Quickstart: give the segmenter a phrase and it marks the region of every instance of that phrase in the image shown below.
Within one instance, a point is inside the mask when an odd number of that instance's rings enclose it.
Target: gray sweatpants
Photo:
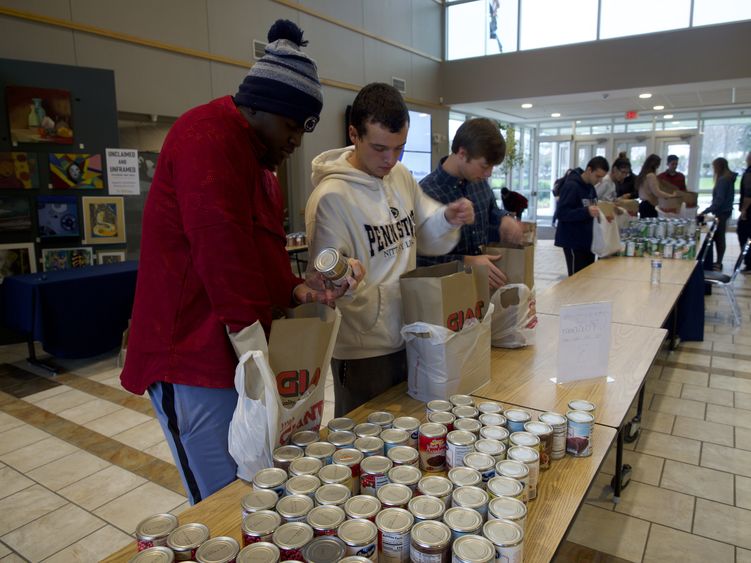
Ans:
[[[406,350],[401,351],[387,355],[361,359],[347,360],[332,359],[331,363],[334,381],[335,399],[335,417],[343,416],[369,400],[377,396],[407,378]]]

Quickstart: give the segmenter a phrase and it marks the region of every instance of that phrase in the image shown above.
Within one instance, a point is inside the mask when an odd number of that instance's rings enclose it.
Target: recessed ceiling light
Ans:
[[[663,105],[655,105],[654,107],[653,105],[653,110],[658,111],[663,110],[665,106]]]
[[[680,121],[676,120],[671,122],[673,124],[680,124]]]
[[[639,94],[639,98],[642,99],[648,99],[652,97],[652,94],[647,92]]]
[[[672,114],[665,114],[663,117],[663,119],[671,119],[675,116]]]
[[[581,120],[576,120],[576,124],[580,124],[581,122]]]
[[[556,118],[561,117],[561,113],[555,112],[553,113],[551,113],[551,117]]]
[[[531,103],[524,103],[520,106],[524,109],[529,109],[533,107],[533,104]]]

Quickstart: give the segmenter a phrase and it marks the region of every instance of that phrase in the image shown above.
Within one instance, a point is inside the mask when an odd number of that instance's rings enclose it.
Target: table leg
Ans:
[[[612,485],[614,492],[613,502],[617,505],[620,501],[620,497],[622,488],[623,468],[623,464],[624,428],[620,428],[617,435],[616,460],[615,474],[613,480]]]
[[[676,301],[675,305],[672,312],[672,325],[670,329],[670,341],[669,348],[672,352],[677,349],[680,342],[680,338],[678,334],[678,301]]]
[[[637,408],[637,412],[630,422],[625,425],[622,432],[625,432],[624,441],[628,443],[631,443],[635,441],[639,435],[645,392],[645,386],[643,385],[639,392]]]
[[[28,364],[46,371],[53,376],[57,375],[59,371],[58,367],[48,362],[45,362],[37,358],[35,348],[33,337],[29,336],[27,343],[28,354],[27,361]]]

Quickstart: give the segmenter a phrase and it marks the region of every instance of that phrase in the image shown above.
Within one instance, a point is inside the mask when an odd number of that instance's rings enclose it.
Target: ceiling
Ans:
[[[738,109],[738,113],[751,115],[751,78],[738,80],[659,86],[638,89],[594,92],[545,97],[501,100],[452,105],[452,110],[518,123],[589,118],[596,117],[623,117],[627,111],[637,111],[640,117],[661,116],[668,113],[688,112],[704,109]],[[639,93],[650,92],[653,96],[648,99],[639,99]],[[533,103],[532,109],[522,109],[521,103]],[[652,109],[656,105],[664,105],[664,110],[656,111]],[[551,113],[561,113],[560,117],[552,118]]]

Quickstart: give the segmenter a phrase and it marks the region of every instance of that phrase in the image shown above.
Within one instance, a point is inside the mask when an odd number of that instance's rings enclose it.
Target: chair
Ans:
[[[733,312],[733,326],[738,326],[741,322],[741,317],[739,307],[734,292],[733,283],[739,273],[744,262],[744,259],[748,252],[751,245],[751,241],[748,241],[744,246],[736,262],[732,275],[729,275],[714,271],[704,271],[704,281],[709,284],[723,288],[727,296]]]
[[[696,257],[696,260],[701,264],[703,264],[707,250],[707,249],[711,247],[715,233],[718,227],[718,221],[714,220],[712,223]]]

